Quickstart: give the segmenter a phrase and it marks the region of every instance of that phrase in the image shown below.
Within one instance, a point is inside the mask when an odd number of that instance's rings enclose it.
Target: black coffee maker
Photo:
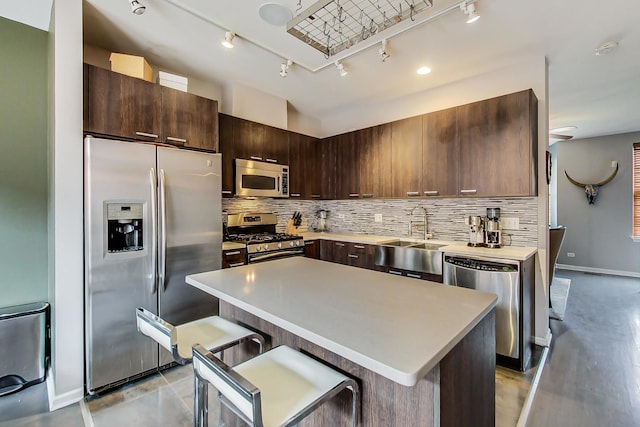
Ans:
[[[499,219],[500,219],[500,208],[487,208],[486,220],[485,221],[486,245],[489,248],[502,248],[502,243]]]

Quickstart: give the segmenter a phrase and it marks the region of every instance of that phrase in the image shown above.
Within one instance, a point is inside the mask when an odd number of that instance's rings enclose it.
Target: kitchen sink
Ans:
[[[383,266],[405,270],[420,272],[438,275],[442,275],[442,254],[438,249],[445,245],[432,243],[425,243],[403,240],[392,240],[378,243],[375,249],[375,264],[379,266]]]

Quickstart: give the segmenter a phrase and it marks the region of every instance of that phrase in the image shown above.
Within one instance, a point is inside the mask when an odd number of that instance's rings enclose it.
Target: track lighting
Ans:
[[[288,73],[288,69],[293,65],[293,61],[290,59],[285,62],[281,63],[280,70],[280,76],[284,78],[285,77],[287,77]]]
[[[387,51],[387,39],[383,39],[381,43],[381,46],[378,52],[380,54],[382,62],[386,62],[390,57],[390,55]]]
[[[227,31],[225,34],[224,40],[221,42],[223,46],[229,49],[231,49],[234,47],[233,42],[234,37],[236,36],[234,32]]]
[[[129,0],[129,1],[131,8],[132,13],[137,14],[135,15],[140,15],[144,13],[146,9],[146,7],[139,2],[141,1],[135,0]]]
[[[335,65],[338,70],[341,77],[345,77],[348,73],[348,72],[344,67],[344,66],[340,61],[336,61],[335,64]]]
[[[460,5],[460,9],[468,16],[466,23],[472,23],[478,20],[480,17],[477,13],[475,6],[475,4],[473,1],[469,3],[464,3]]]

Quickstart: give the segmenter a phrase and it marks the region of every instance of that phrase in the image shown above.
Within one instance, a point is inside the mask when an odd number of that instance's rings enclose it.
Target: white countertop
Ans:
[[[187,276],[187,283],[240,308],[402,385],[413,386],[427,373],[469,332],[475,327],[496,304],[497,297],[492,294],[382,273],[301,257],[292,257],[247,266],[201,273]]]

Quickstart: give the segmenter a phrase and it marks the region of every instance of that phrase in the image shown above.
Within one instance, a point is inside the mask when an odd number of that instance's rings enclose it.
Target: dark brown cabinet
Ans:
[[[269,126],[265,126],[264,132],[263,151],[262,156],[264,161],[271,163],[275,163],[289,165],[289,134],[291,133],[286,130],[281,129]]]
[[[304,142],[303,148],[304,164],[304,189],[303,198],[309,200],[322,198],[322,143],[317,138],[307,137]]]
[[[242,248],[240,249],[234,249],[226,250],[222,252],[222,268],[231,268],[246,265],[247,261],[246,256],[247,256],[246,249]]]
[[[86,64],[84,68],[84,132],[156,142],[160,142],[190,148],[218,151],[218,124],[217,101],[208,99]]]
[[[356,142],[358,146],[357,150],[358,156],[357,164],[359,168],[359,192],[361,198],[380,198],[392,196],[391,181],[391,124],[384,124],[357,131]]]
[[[391,123],[391,133],[392,187],[392,197],[418,197],[422,195],[422,164],[423,160],[422,123],[422,116],[418,116],[397,121]]]
[[[339,139],[338,137],[331,137],[322,140],[320,144],[321,148],[321,199],[336,199],[337,189],[336,187],[337,183],[337,150]]]
[[[234,194],[234,177],[233,175],[234,167],[233,134],[233,117],[225,114],[219,114],[219,147],[222,154],[222,197],[232,197]]]
[[[305,240],[304,253],[305,257],[316,259],[320,259],[320,245],[319,240]]]
[[[537,100],[531,89],[475,103],[457,107],[458,134],[460,154],[459,159],[459,194],[481,196],[531,196],[537,194]]]
[[[347,265],[373,270],[375,267],[374,261],[375,255],[375,245],[371,245],[362,243],[357,243],[349,242],[347,245]]]
[[[344,134],[338,135],[332,138],[335,144],[335,170],[336,174],[335,195],[336,199],[360,198],[359,179],[359,155],[358,150],[359,146],[357,138],[359,132],[350,132]]]
[[[422,196],[454,196],[458,194],[458,173],[460,169],[458,164],[459,150],[456,107],[435,112],[424,115],[422,123],[423,131]]]
[[[233,146],[234,158],[241,158],[251,160],[264,161],[263,156],[263,149],[265,130],[265,126],[259,123],[235,117],[232,118],[233,126]]]
[[[321,177],[320,172],[321,170],[320,159],[321,161],[320,144],[316,138],[296,133],[289,133],[289,168],[290,198],[296,198],[308,200],[313,199],[319,199],[321,196]]]

